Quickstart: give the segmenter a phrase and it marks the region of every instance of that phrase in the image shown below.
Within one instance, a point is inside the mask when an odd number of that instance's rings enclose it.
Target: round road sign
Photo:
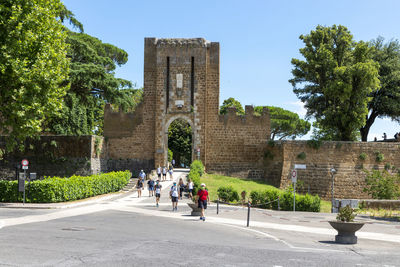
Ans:
[[[21,163],[23,166],[28,166],[29,165],[29,161],[27,159],[23,159]]]
[[[295,178],[297,177],[297,173],[296,170],[293,170],[292,173],[292,177]]]

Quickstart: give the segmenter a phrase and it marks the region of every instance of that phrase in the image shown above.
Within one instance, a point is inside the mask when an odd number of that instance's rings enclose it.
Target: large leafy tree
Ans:
[[[175,160],[177,165],[180,165],[182,163],[187,166],[189,166],[191,162],[192,144],[192,130],[189,124],[185,121],[181,119],[177,119],[170,124],[168,132],[168,149],[172,151],[173,157]]]
[[[398,41],[394,40],[384,43],[384,39],[381,37],[376,38],[378,39],[372,41],[371,45],[374,49],[372,53],[372,59],[379,63],[379,77],[381,86],[379,90],[371,92],[372,99],[368,104],[368,108],[369,112],[366,116],[366,122],[360,130],[362,141],[367,141],[369,131],[376,118],[390,117],[394,120],[398,119],[400,116],[400,45]]]
[[[46,117],[56,114],[62,108],[62,99],[68,88],[68,79],[69,62],[67,56],[66,33],[63,26],[57,17],[63,7],[59,0],[1,0],[0,5],[0,128],[0,133],[7,136],[7,144],[6,148],[9,152],[18,145],[23,148],[22,142],[28,137],[37,136],[41,131]]]
[[[61,116],[54,117],[49,121],[48,130],[53,133],[71,135],[102,134],[103,122],[103,111],[105,103],[112,103],[126,111],[133,108],[141,99],[141,90],[134,90],[131,82],[126,80],[115,77],[115,68],[124,64],[128,61],[128,54],[123,50],[113,45],[105,43],[94,37],[83,33],[79,33],[68,31],[67,42],[69,44],[68,55],[71,61],[71,70],[69,76],[70,90],[64,99],[64,107]]]
[[[279,140],[291,138],[292,139],[302,136],[308,133],[310,129],[311,124],[305,120],[301,119],[297,114],[288,110],[279,107],[269,106],[265,106],[269,109],[271,125],[271,133],[270,140],[280,139]],[[262,114],[263,106],[257,106],[254,110],[257,115]]]
[[[245,113],[245,112],[240,102],[234,98],[232,97],[229,98],[225,100],[224,101],[220,108],[220,114],[225,114],[228,112],[228,108],[231,107],[235,107],[236,109],[236,113],[239,115],[244,115]]]
[[[292,71],[293,79],[289,80],[297,97],[304,103],[307,110],[307,117],[315,117],[317,123],[323,130],[331,133],[334,140],[356,140],[359,129],[365,124],[365,118],[368,113],[368,104],[371,99],[370,94],[378,89],[379,85],[378,72],[379,64],[372,60],[373,50],[367,43],[354,41],[352,35],[346,27],[334,25],[330,27],[319,26],[307,35],[301,35],[300,38],[306,46],[299,51],[305,59],[303,60],[293,58],[291,62],[294,67]]]

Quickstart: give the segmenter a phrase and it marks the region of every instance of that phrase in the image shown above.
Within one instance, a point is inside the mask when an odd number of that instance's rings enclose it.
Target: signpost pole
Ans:
[[[295,199],[296,195],[296,181],[294,184],[294,193],[293,206],[293,210],[295,213],[295,208],[296,202],[295,204],[296,197]]]
[[[26,173],[26,169],[24,169],[24,178],[23,183],[24,183],[23,198],[23,206],[25,203],[25,185]]]

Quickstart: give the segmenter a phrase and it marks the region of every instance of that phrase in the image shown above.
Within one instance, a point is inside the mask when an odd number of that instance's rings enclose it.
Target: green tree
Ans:
[[[245,113],[245,112],[240,102],[237,100],[231,97],[225,100],[224,101],[220,108],[220,114],[225,114],[228,112],[228,108],[231,107],[235,107],[236,109],[236,113],[239,115],[244,115]]]
[[[183,164],[188,166],[191,164],[192,148],[192,130],[189,124],[185,121],[181,119],[177,119],[170,124],[168,132],[168,148],[172,151],[173,155],[173,159],[175,159],[177,165]]]
[[[269,109],[271,125],[271,134],[270,139],[273,140],[276,138],[280,140],[289,138],[294,139],[297,137],[303,136],[309,132],[311,125],[310,123],[304,120],[299,118],[298,114],[282,108],[278,107],[270,106],[265,106]],[[261,115],[263,106],[256,106],[254,109],[256,115]]]
[[[293,58],[291,62],[294,67],[292,71],[293,79],[289,80],[297,97],[304,103],[307,110],[306,118],[314,117],[323,130],[333,132],[332,139],[346,141],[355,140],[358,131],[365,123],[365,118],[368,112],[369,95],[377,90],[379,86],[378,72],[379,64],[372,60],[373,49],[365,42],[355,42],[350,32],[346,27],[333,25],[332,27],[319,26],[307,35],[301,35],[300,38],[306,46],[299,51],[305,59],[303,60]]]
[[[115,77],[114,71],[117,65],[120,66],[126,63],[128,59],[128,54],[123,50],[110,44],[104,43],[92,36],[83,33],[79,33],[68,31],[67,43],[69,44],[68,56],[71,60],[71,70],[69,75],[70,89],[64,100],[64,107],[60,116],[52,117],[48,124],[48,131],[58,134],[75,135],[98,134],[102,134],[103,125],[104,103],[113,103],[114,107],[120,107],[125,111],[129,111],[133,109],[141,99],[142,90],[134,89],[132,83],[129,81]]]
[[[375,40],[371,41],[371,45],[374,49],[372,55],[372,59],[379,63],[379,77],[381,86],[378,90],[371,93],[372,100],[368,104],[368,108],[369,112],[366,116],[366,122],[360,130],[362,141],[367,141],[370,128],[373,124],[376,118],[391,117],[394,121],[400,117],[400,43],[396,40],[392,40],[385,44],[383,37],[379,37]]]
[[[62,108],[62,100],[68,88],[68,81],[69,61],[66,55],[67,51],[66,34],[64,27],[57,18],[63,8],[59,0],[3,0],[0,4],[0,101],[0,131],[3,135],[7,135],[7,151],[12,151],[17,145],[23,150],[23,141],[28,137],[33,137],[41,133],[45,118],[55,114]]]

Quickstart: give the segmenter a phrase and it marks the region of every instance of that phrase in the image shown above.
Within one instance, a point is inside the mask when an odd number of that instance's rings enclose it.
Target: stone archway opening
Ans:
[[[167,138],[167,146],[168,162],[170,162],[174,159],[176,167],[189,167],[192,161],[193,143],[193,129],[190,123],[186,120],[182,118],[177,118],[170,123],[168,127]]]

